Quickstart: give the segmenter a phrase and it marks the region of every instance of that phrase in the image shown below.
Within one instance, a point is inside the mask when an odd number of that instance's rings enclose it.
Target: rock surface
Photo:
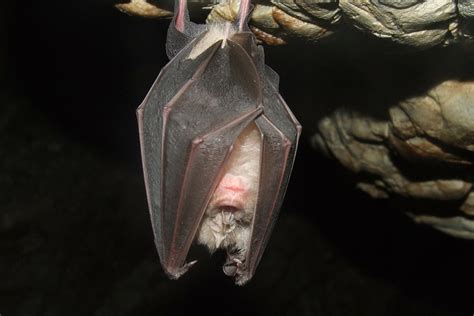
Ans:
[[[381,38],[386,38],[403,45],[415,46],[419,48],[426,48],[445,43],[449,40],[457,35],[456,5],[454,1],[450,0],[432,0],[428,1],[418,0],[403,1],[403,0],[396,1],[380,0],[376,1],[370,0],[341,0],[340,5],[346,16],[357,28],[370,33]]]
[[[474,37],[474,3],[469,0],[364,0],[266,0],[256,2],[250,20],[251,28],[259,39],[270,45],[279,45],[298,40],[316,42],[336,33],[345,31],[345,26],[354,27],[377,38],[415,49],[424,49],[440,45],[447,45]],[[152,1],[148,3],[143,0],[133,0],[128,4],[118,4],[121,10],[132,14],[160,18],[166,16],[163,12],[169,12],[158,8],[165,7],[170,8],[164,1]],[[236,20],[239,4],[238,0],[221,1],[213,6],[208,18],[208,22],[221,21],[225,20],[229,21]],[[208,1],[208,5],[212,5],[212,1]]]
[[[322,118],[318,125],[318,131],[313,138],[313,144],[327,154],[337,159],[346,167],[359,175],[358,187],[375,198],[387,198],[403,200],[405,212],[409,213],[417,222],[429,224],[451,235],[474,239],[474,194],[473,190],[474,174],[474,81],[447,80],[440,83],[423,93],[400,101],[387,108],[387,120],[371,116],[370,111],[362,112],[346,107],[336,109],[332,114]],[[416,201],[424,203],[419,205]]]

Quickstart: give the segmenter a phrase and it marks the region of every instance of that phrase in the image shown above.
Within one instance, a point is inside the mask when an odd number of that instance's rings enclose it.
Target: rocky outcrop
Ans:
[[[473,189],[474,177],[474,81],[447,80],[436,85],[426,92],[400,101],[388,107],[386,119],[371,115],[370,108],[366,111],[355,110],[349,106],[337,109],[331,114],[320,119],[318,126],[318,131],[313,138],[313,145],[338,160],[346,167],[358,175],[358,187],[375,198],[391,198],[403,204],[402,209],[418,222],[429,224],[443,231],[459,237],[474,238],[474,193]]]
[[[470,0],[338,0],[267,0],[254,2],[255,6],[250,20],[251,28],[259,39],[270,45],[280,45],[296,40],[315,42],[339,32],[343,32],[344,28],[356,28],[362,32],[377,38],[415,49],[424,49],[440,45],[447,45],[474,37],[474,3]],[[171,15],[169,4],[162,1],[131,0],[131,2],[117,5],[120,10],[136,15],[147,17],[163,18]],[[213,7],[208,17],[208,22],[235,20],[239,6],[239,0],[220,1],[216,4],[210,1],[190,1],[191,4],[199,4],[203,7]]]

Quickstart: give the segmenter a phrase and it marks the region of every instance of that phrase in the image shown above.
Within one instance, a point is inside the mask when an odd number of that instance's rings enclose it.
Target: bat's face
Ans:
[[[252,223],[257,202],[261,156],[261,135],[255,124],[250,124],[237,139],[223,170],[223,175],[215,190],[209,203],[200,226],[197,238],[199,243],[208,247],[211,252],[219,248],[226,249],[229,255],[228,262],[240,263],[244,261],[250,240]]]

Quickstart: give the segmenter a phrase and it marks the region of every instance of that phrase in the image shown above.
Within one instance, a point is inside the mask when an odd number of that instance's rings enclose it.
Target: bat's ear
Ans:
[[[172,59],[176,55],[188,44],[206,30],[206,25],[194,23],[190,21],[186,0],[175,0],[174,11],[174,16],[170,24],[167,35],[166,48],[166,52],[169,59]]]

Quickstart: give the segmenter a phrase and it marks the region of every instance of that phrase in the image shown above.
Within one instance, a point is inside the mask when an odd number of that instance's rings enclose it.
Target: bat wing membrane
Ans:
[[[194,61],[186,60],[186,56],[191,52],[192,47],[187,47],[180,52],[173,60],[164,67],[158,76],[144,100],[137,110],[137,114],[139,129],[142,161],[148,205],[152,221],[156,245],[160,254],[164,253],[163,243],[158,240],[157,236],[162,236],[162,218],[160,215],[160,211],[162,203],[162,193],[161,189],[162,185],[161,171],[162,165],[162,131],[164,130],[163,117],[163,111],[166,105],[171,102],[173,98],[177,98],[193,81],[193,76],[199,75],[205,66],[213,56],[219,45],[215,45],[199,56]]]
[[[177,278],[187,269],[185,262],[187,253],[195,234],[208,201],[219,179],[221,167],[229,153],[235,140],[246,126],[253,122],[262,111],[262,88],[257,70],[247,54],[240,46],[230,42],[223,47],[219,41],[194,60],[185,59],[189,54],[189,50],[179,53],[160,74],[145,100],[138,110],[138,114],[145,180],[155,240],[163,267],[170,276]],[[183,72],[176,78],[176,69]]]
[[[283,201],[293,165],[301,129],[300,125],[278,92],[275,86],[278,82],[278,75],[271,70],[271,76],[267,77],[265,72],[261,73],[263,79],[263,99],[264,113],[255,121],[263,137],[260,185],[256,210],[252,227],[251,238],[246,260],[245,269],[237,283],[242,284],[251,279],[254,274],[266,246]]]
[[[186,9],[183,16],[183,29],[181,32],[176,26],[177,18],[176,13],[172,20],[168,29],[167,35],[166,46],[166,51],[167,55],[170,60],[176,56],[184,47],[188,45],[201,34],[207,30],[207,26],[203,24],[197,24],[190,21],[189,14],[188,10]],[[179,5],[179,0],[175,0],[175,12]]]
[[[243,49],[254,62],[262,82],[263,114],[258,117],[255,122],[262,136],[260,180],[257,203],[253,221],[250,242],[248,246],[244,266],[235,277],[238,284],[243,284],[250,280],[254,274],[266,246],[283,201],[292,168],[301,131],[301,126],[292,113],[278,92],[279,78],[278,74],[269,67],[265,65],[263,49],[255,44],[254,36],[247,32],[233,34],[232,40]]]

